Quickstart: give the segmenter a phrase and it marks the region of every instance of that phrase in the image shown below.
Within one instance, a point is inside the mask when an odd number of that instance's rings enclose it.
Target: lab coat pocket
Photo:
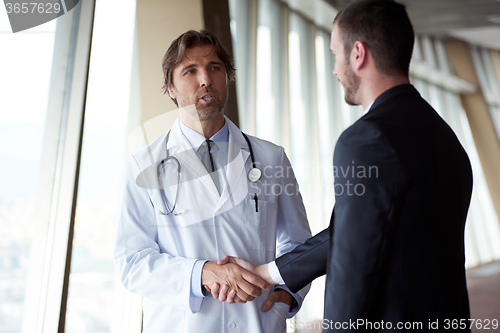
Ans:
[[[271,251],[275,251],[276,245],[276,234],[277,212],[277,203],[267,201],[259,198],[256,203],[254,198],[255,194],[251,193],[245,203],[245,229],[249,242],[249,247],[253,249]]]
[[[286,330],[286,320],[290,308],[286,303],[276,302],[271,308],[268,312],[267,319],[266,332],[273,333],[284,333]]]

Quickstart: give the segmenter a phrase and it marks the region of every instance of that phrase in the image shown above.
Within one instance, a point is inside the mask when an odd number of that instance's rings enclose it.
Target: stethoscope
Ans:
[[[169,139],[170,131],[167,133],[165,145],[166,149],[166,158],[159,163],[157,167],[157,175],[159,182],[160,186],[160,190],[162,198],[167,209],[167,213],[160,211],[158,212],[162,215],[178,215],[182,214],[182,211],[178,213],[174,213],[178,196],[179,186],[180,182],[181,168],[180,162],[178,160],[175,156],[170,156],[168,150],[168,143]],[[177,166],[177,185],[175,197],[172,208],[168,204],[165,192],[165,188],[161,171],[163,167],[169,161],[173,161]],[[252,146],[249,139],[245,133],[241,132],[245,139],[248,145],[250,153],[252,163],[252,167],[247,174],[248,180],[253,183],[254,183],[260,180],[262,176],[262,171],[256,165],[254,156]],[[258,200],[256,192],[253,199],[255,200],[256,213],[258,211]]]

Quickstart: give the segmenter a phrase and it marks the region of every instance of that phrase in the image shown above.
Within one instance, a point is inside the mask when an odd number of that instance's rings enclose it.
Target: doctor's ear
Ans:
[[[171,99],[175,100],[176,98],[176,96],[174,90],[171,88],[167,88],[167,90]]]
[[[179,106],[177,102],[175,90],[173,86],[174,85],[167,86],[164,81],[164,91],[167,92],[168,92],[169,96],[174,103],[177,107]]]
[[[174,90],[172,85],[168,86],[167,85],[165,79],[163,82],[164,91],[168,93],[171,99],[176,99],[175,91]]]

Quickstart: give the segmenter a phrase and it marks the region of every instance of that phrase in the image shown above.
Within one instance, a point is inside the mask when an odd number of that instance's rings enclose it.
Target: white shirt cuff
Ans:
[[[204,297],[205,295],[203,292],[204,288],[201,285],[201,279],[202,271],[203,267],[207,260],[197,260],[194,265],[193,267],[191,279],[191,295],[197,297]]]
[[[273,262],[268,263],[268,271],[272,279],[278,284],[285,284],[285,283],[279,271],[275,262],[276,261],[271,261]]]

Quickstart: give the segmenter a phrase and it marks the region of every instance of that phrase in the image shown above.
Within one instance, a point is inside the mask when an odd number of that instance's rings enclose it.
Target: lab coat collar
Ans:
[[[227,177],[226,185],[222,193],[215,212],[216,215],[222,211],[228,210],[230,206],[233,207],[239,203],[241,197],[245,197],[248,191],[246,179],[246,163],[250,155],[248,145],[241,131],[229,118],[225,117],[226,124],[228,125],[229,133],[228,164],[226,173]]]
[[[231,142],[236,145],[241,149],[249,149],[248,144],[243,135],[241,131],[230,119],[225,116],[225,120],[227,125],[228,125],[230,142]]]

